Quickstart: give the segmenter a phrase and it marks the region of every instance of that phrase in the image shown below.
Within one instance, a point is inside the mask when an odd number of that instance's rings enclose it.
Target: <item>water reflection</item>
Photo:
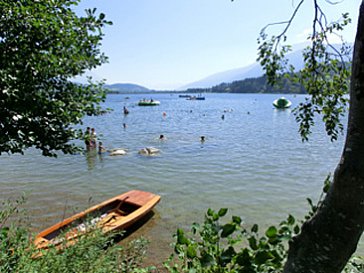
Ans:
[[[87,164],[88,169],[89,171],[94,169],[96,164],[96,162],[97,160],[102,161],[102,159],[101,155],[98,154],[96,149],[87,149],[85,152],[85,156]]]

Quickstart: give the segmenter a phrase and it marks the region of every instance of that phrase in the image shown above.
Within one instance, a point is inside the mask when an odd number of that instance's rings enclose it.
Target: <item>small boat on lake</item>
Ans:
[[[201,96],[203,95],[200,95],[196,96],[191,96],[186,99],[188,100],[205,100],[205,97]]]
[[[104,234],[119,229],[125,230],[140,220],[149,213],[160,200],[160,196],[152,193],[138,190],[133,190],[105,201],[75,215],[65,219],[39,233],[35,238],[34,243],[37,249],[47,249],[51,244],[59,248],[71,245],[77,241],[77,237],[90,231],[95,228],[100,228]],[[63,242],[67,240],[65,244]]]
[[[277,108],[278,109],[282,109],[289,108],[291,105],[292,104],[291,101],[290,101],[284,97],[280,97],[282,98],[279,98],[273,101],[273,106]]]
[[[184,94],[180,94],[179,97],[182,98],[190,98],[191,96],[192,95]]]
[[[150,100],[144,99],[143,99],[139,101],[138,104],[140,106],[156,106],[160,104],[160,101],[155,100],[151,99]]]

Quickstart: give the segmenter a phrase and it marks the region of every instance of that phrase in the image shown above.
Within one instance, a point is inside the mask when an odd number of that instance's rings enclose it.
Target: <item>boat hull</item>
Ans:
[[[161,103],[158,101],[139,101],[138,104],[140,106],[157,106]]]
[[[62,247],[74,244],[77,240],[77,237],[90,231],[90,229],[99,228],[105,233],[120,229],[125,230],[149,213],[160,200],[160,196],[152,193],[137,190],[133,190],[114,197],[77,214],[65,219],[58,223],[42,231],[35,238],[34,243],[37,249],[46,249],[51,245],[60,246],[62,243]],[[65,239],[68,242],[64,243]]]

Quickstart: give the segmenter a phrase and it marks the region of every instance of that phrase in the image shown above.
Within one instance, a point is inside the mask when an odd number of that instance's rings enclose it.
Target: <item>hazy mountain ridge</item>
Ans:
[[[244,67],[221,72],[212,75],[195,82],[183,86],[178,90],[182,90],[198,88],[209,88],[218,85],[222,83],[231,83],[236,81],[240,81],[249,78],[257,78],[263,76],[264,72],[260,64],[258,62]],[[302,52],[301,50],[298,50],[286,55],[292,65],[294,65],[297,69],[301,69],[303,67]]]
[[[117,83],[113,84],[106,84],[105,87],[106,88],[111,92],[109,93],[138,93],[149,92],[153,91],[143,86],[135,84],[127,83]]]

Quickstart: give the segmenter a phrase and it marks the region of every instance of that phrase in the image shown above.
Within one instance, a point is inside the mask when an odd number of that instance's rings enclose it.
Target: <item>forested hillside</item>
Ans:
[[[286,78],[282,79],[280,83],[273,87],[267,84],[266,76],[262,76],[257,78],[249,78],[239,81],[235,81],[231,83],[222,83],[213,87],[209,88],[202,88],[188,89],[187,92],[195,93],[196,92],[203,92],[236,93],[288,93],[303,94],[307,92],[302,86],[295,83]]]

